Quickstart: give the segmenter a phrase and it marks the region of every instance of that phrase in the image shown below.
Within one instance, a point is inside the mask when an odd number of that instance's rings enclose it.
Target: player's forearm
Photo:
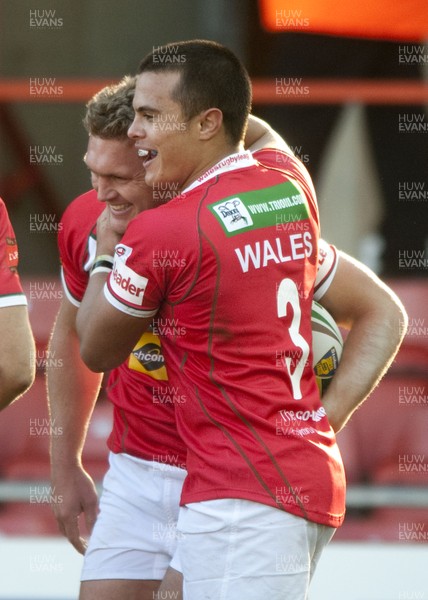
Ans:
[[[126,328],[126,318],[124,314],[111,306],[104,296],[104,288],[108,275],[105,265],[98,266],[98,258],[113,257],[116,244],[120,241],[121,236],[111,227],[109,210],[105,209],[98,219],[97,224],[97,251],[99,255],[95,260],[84,297],[78,311],[76,322],[77,331],[80,342],[80,353],[84,362],[92,371],[99,372],[106,371],[118,366],[125,360],[133,348],[133,344],[128,342],[128,336],[123,335]],[[131,343],[133,338],[132,332],[135,330],[136,324],[132,322],[131,329]]]
[[[404,334],[407,322],[404,310],[400,304],[392,298],[378,306],[373,306],[371,311],[367,311],[355,320],[345,342],[343,353],[339,367],[323,399],[323,403],[333,429],[337,432],[344,426],[352,414],[369,395],[378,383],[389,367],[398,350]]]
[[[12,369],[5,368],[0,370],[0,410],[5,408],[24,394],[31,386],[34,380],[34,377],[29,369],[25,372],[16,372]]]
[[[76,464],[80,464],[81,454],[85,440],[87,430],[100,387],[102,375],[91,372],[81,360],[77,335],[74,327],[66,325],[60,314],[53,332],[49,348],[49,357],[56,359],[47,361],[48,398],[51,424],[58,435],[52,436],[51,441],[51,457],[52,467]]]
[[[34,381],[35,373],[35,345],[28,318],[27,308],[23,306],[0,308],[0,328],[2,332],[2,343],[0,349],[0,409],[4,408],[28,390]]]
[[[338,324],[350,331],[346,340],[339,368],[323,398],[323,402],[333,428],[337,431],[342,428],[353,412],[366,398],[386,371],[397,351],[407,326],[407,318],[404,308],[397,297],[370,269],[343,252],[339,252],[339,261],[333,281],[320,302],[332,315]]]
[[[106,277],[106,273],[97,273],[91,277],[78,313],[76,322],[80,345],[80,353],[85,364],[92,370],[97,372],[106,371],[119,366],[126,360],[143,332],[148,328],[152,321],[152,317],[138,317],[129,315],[112,305],[106,298],[104,294],[104,288]]]
[[[91,276],[83,299],[78,311],[76,321],[76,328],[80,344],[80,355],[87,366],[92,370],[98,372],[106,370],[118,365],[109,363],[109,356],[110,348],[114,353],[115,349],[105,339],[103,333],[105,329],[104,321],[102,320],[103,312],[100,308],[105,305],[104,291],[104,287],[107,277],[107,273],[98,273]],[[100,338],[104,340],[103,344],[97,343]],[[110,333],[106,331],[107,337]],[[108,347],[109,351],[105,351]]]

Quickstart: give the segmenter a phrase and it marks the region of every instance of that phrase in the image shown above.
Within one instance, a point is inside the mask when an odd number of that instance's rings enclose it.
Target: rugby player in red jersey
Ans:
[[[95,95],[88,105],[85,124],[90,135],[85,161],[90,171],[94,189],[75,199],[64,212],[59,233],[59,246],[65,295],[55,325],[49,350],[61,362],[62,368],[47,365],[50,416],[61,427],[62,435],[51,439],[52,485],[64,501],[53,506],[60,528],[79,552],[85,553],[80,600],[102,596],[108,600],[123,598],[152,598],[172,559],[176,544],[176,523],[185,463],[185,449],[176,431],[173,405],[186,399],[178,387],[169,385],[158,333],[168,329],[167,323],[155,320],[152,329],[141,336],[126,361],[111,373],[107,388],[108,395],[114,406],[113,428],[108,441],[110,451],[110,467],[105,480],[98,519],[97,496],[93,481],[82,465],[82,451],[90,418],[97,398],[101,377],[87,370],[78,353],[75,326],[76,313],[93,268],[108,268],[108,256],[100,259],[97,247],[97,218],[107,218],[115,234],[123,234],[129,221],[141,211],[168,200],[168,193],[156,196],[144,182],[142,163],[126,133],[133,119],[132,102],[135,80],[126,77],[120,84],[106,88]],[[253,118],[247,140],[255,150],[273,142],[285,146],[283,141],[258,120]],[[326,243],[318,274],[319,294],[329,285],[335,272],[337,254]],[[159,591],[180,591],[176,570],[180,565],[175,560]],[[88,530],[92,532],[88,549],[80,533],[78,517],[83,512]]]
[[[314,188],[304,167],[290,154],[265,153],[262,165],[241,147],[252,96],[248,76],[239,61],[225,48],[212,42],[195,41],[166,46],[169,52],[183,55],[182,62],[158,60],[157,51],[142,60],[134,100],[136,115],[129,134],[135,138],[146,169],[146,182],[153,187],[167,184],[181,193],[167,204],[136,216],[117,245],[113,269],[108,278],[102,270],[93,273],[76,319],[84,361],[94,370],[104,370],[121,364],[153,318],[174,321],[184,333],[178,336],[168,332],[161,338],[170,380],[185,389],[186,401],[175,406],[178,431],[187,447],[187,476],[183,489],[179,521],[179,554],[184,576],[185,599],[304,598],[321,551],[343,519],[345,487],[343,468],[334,435],[375,386],[395,354],[403,334],[404,313],[397,299],[381,283],[369,294],[360,293],[348,322],[353,324],[338,371],[321,405],[311,365],[311,309],[318,261],[319,229]],[[282,410],[314,414],[313,420],[301,424],[297,416],[288,434],[276,435]],[[344,317],[340,302],[349,292],[331,287],[325,295],[327,308]],[[99,231],[104,230],[99,250],[106,255],[113,250],[106,221],[98,220]],[[363,370],[357,367],[361,348],[370,336],[370,356]],[[159,264],[159,256],[176,259]]]

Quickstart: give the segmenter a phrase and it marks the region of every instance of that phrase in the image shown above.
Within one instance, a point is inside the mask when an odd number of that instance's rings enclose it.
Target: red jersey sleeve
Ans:
[[[8,216],[6,206],[0,197],[0,308],[21,305],[27,305],[27,301],[22,289],[17,270],[18,264],[18,248],[14,232]]]
[[[329,288],[335,276],[339,258],[335,247],[324,240],[320,238],[318,249],[318,256],[317,271],[314,292],[314,300],[318,301],[322,298]]]
[[[104,208],[102,203],[98,201],[95,190],[91,190],[75,199],[67,208],[61,220],[58,236],[58,243],[61,265],[61,275],[65,293],[69,301],[76,306],[79,306],[84,294],[87,284],[89,270],[95,257],[96,247],[95,229],[97,218]]]
[[[155,230],[150,226],[150,218],[147,218],[147,214],[140,214],[129,224],[121,243],[116,246],[113,269],[107,280],[104,290],[107,300],[118,309],[130,315],[143,318],[155,315],[164,296],[165,282],[165,270],[159,264],[160,268],[156,268],[158,259],[162,254],[158,245],[160,240],[158,230],[154,239],[149,234]],[[146,225],[144,239],[142,239],[138,229]]]
[[[170,232],[176,230],[176,215],[173,209],[180,200],[172,200],[166,205],[141,213],[131,221],[120,244],[116,248],[113,270],[108,279],[104,290],[107,300],[122,312],[139,317],[149,317],[155,315],[162,301],[173,304],[181,299],[189,289],[195,276],[194,249],[198,235],[196,228],[189,224],[193,222],[188,214],[191,208],[185,201],[180,207],[180,233],[188,243],[176,246]],[[144,230],[144,237],[140,234]]]

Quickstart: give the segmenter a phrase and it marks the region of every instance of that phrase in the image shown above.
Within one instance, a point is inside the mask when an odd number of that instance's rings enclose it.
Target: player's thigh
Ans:
[[[182,600],[183,596],[182,591],[182,582],[183,580],[182,573],[178,571],[171,567],[169,567],[161,584],[158,591],[155,595],[153,600],[162,600],[166,599],[177,600]]]
[[[133,580],[105,580],[85,581],[81,583],[79,600],[113,600],[159,600],[165,598],[169,598],[175,600],[182,600],[182,574],[176,570],[170,567],[167,570],[163,581]]]
[[[156,580],[96,580],[92,581],[84,581],[81,583],[79,600],[155,600],[158,588],[161,582]]]

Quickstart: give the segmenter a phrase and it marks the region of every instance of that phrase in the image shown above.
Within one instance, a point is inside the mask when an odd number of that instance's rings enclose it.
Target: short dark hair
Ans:
[[[208,108],[217,108],[222,111],[225,130],[232,143],[238,143],[244,136],[248,118],[251,108],[251,84],[249,76],[244,66],[231,50],[214,41],[204,40],[192,40],[172,43],[156,48],[141,61],[138,73],[168,71],[181,73],[180,81],[173,92],[172,99],[180,104],[184,118],[189,119]]]
[[[135,84],[136,78],[127,75],[118,83],[113,85],[107,86],[95,94],[86,105],[86,112],[83,123],[88,133],[95,136],[106,139],[123,139],[127,138],[127,132],[134,119],[133,101],[135,89]]]

